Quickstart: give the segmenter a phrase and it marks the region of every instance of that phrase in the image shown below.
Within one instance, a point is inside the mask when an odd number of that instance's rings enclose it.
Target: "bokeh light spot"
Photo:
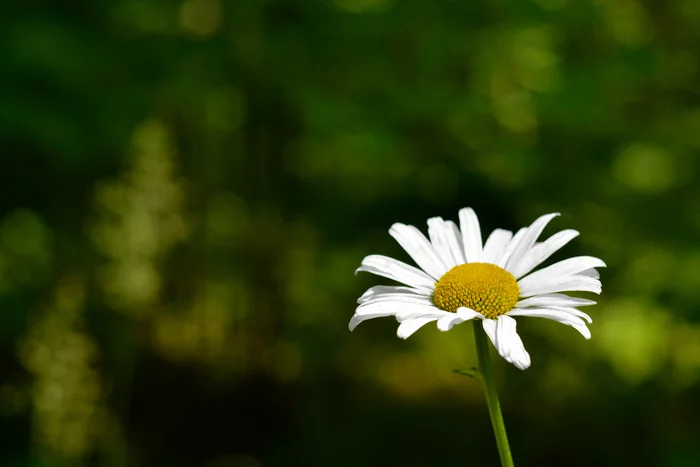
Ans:
[[[617,178],[627,185],[640,191],[653,192],[661,192],[675,185],[678,180],[678,168],[675,163],[675,159],[668,151],[661,147],[643,143],[635,143],[625,148],[618,153],[614,162],[614,172]]]
[[[639,299],[628,298],[616,300],[606,305],[605,317],[596,321],[595,328],[595,341],[619,376],[631,384],[639,384],[654,376],[663,366],[667,358],[667,338],[669,334],[670,316],[667,311],[662,309],[652,302]]]
[[[221,0],[185,0],[182,4],[180,10],[180,21],[183,28],[193,35],[204,38],[212,35],[221,27],[223,11]]]

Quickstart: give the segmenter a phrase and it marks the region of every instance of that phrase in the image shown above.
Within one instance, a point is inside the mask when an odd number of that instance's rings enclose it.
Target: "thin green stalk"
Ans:
[[[484,386],[487,404],[496,440],[502,467],[514,467],[513,459],[511,454],[504,424],[492,371],[489,352],[488,340],[479,320],[473,320],[475,340],[479,364],[478,370]]]

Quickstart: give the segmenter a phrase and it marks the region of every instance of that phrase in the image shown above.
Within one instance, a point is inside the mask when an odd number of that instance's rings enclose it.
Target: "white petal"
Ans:
[[[440,318],[437,322],[437,326],[439,330],[444,332],[451,330],[454,325],[460,324],[464,321],[460,317],[455,314],[452,316],[447,316]]]
[[[400,311],[396,313],[396,318],[398,322],[402,322],[416,318],[421,317],[425,317],[432,316],[435,320],[445,317],[450,317],[454,315],[454,313],[448,312],[434,307],[430,309],[408,308],[404,308]]]
[[[435,321],[437,318],[433,316],[429,316],[427,317],[420,317],[408,320],[401,323],[397,330],[397,335],[399,338],[406,339],[414,333],[420,328],[426,324],[430,322]]]
[[[502,357],[523,371],[530,366],[530,359],[529,355],[525,350],[522,342],[517,334],[515,320],[505,315],[501,315],[498,320],[486,319],[483,320],[483,328],[487,335]],[[502,319],[503,322],[499,324]]]
[[[409,303],[415,303],[430,306],[434,306],[433,302],[430,296],[426,295],[405,294],[399,293],[388,293],[386,294],[377,295],[362,302],[360,304],[358,308],[365,307],[377,303],[386,302]]]
[[[443,312],[432,305],[421,303],[409,303],[402,301],[382,301],[369,304],[363,304],[357,307],[349,325],[351,331],[360,323],[366,320],[382,317],[393,316],[399,317],[400,314],[402,317],[413,316],[423,316]]]
[[[463,263],[456,254],[459,250],[458,246],[455,244],[454,233],[450,226],[440,217],[436,217],[428,220],[428,230],[430,239],[436,251],[444,263],[447,267],[443,273],[457,265]]]
[[[575,275],[573,276],[551,277],[545,280],[535,282],[531,281],[523,283],[524,279],[518,282],[520,289],[520,297],[528,297],[536,295],[553,293],[557,292],[574,291],[585,291],[600,294],[603,289],[599,280],[594,278]]]
[[[413,287],[434,290],[435,280],[422,271],[395,259],[381,255],[371,255],[364,258],[361,265],[355,272],[365,271],[397,281]]]
[[[473,310],[466,307],[458,307],[457,314],[464,320],[481,319],[485,319],[483,315]]]
[[[588,256],[581,256],[567,259],[551,265],[545,268],[532,273],[518,282],[519,285],[526,287],[536,283],[556,279],[560,277],[576,275],[588,269],[599,267],[605,267],[605,263],[601,260],[597,258]]]
[[[451,221],[445,221],[445,226],[449,233],[447,237],[449,244],[453,257],[457,260],[457,264],[462,264],[466,263],[464,248],[461,232],[455,223]]]
[[[465,307],[460,307],[456,313],[450,314],[453,316],[445,316],[439,319],[437,323],[437,327],[442,331],[448,331],[455,325],[460,324],[465,321],[475,319],[483,319],[483,315]]]
[[[506,247],[512,238],[513,237],[513,233],[507,230],[499,229],[495,229],[486,240],[480,261],[488,263],[497,264],[499,259],[504,255]]]
[[[592,323],[592,318],[586,313],[575,308],[571,307],[565,307],[555,306],[550,308],[551,310],[564,312],[583,319],[590,324]]]
[[[599,272],[595,269],[591,268],[578,273],[578,275],[586,276],[588,277],[592,277],[598,279],[600,276]]]
[[[416,263],[421,268],[435,279],[439,279],[447,270],[445,265],[436,252],[433,246],[423,234],[415,227],[398,223],[394,223],[390,229],[389,233],[411,257]]]
[[[353,315],[348,325],[349,330],[352,331],[362,322],[366,320],[383,317],[392,316],[392,313],[388,312],[379,312],[375,313],[362,315]]]
[[[564,230],[553,235],[545,241],[532,247],[525,255],[519,266],[515,270],[513,274],[517,279],[527,274],[574,238],[578,236],[579,232],[575,230]]]
[[[429,296],[430,294],[424,290],[403,286],[372,286],[356,301],[359,303],[363,303],[380,295],[391,294],[399,294],[412,295]]]
[[[586,339],[590,339],[591,335],[585,323],[582,319],[565,312],[548,309],[534,309],[530,310],[518,309],[513,309],[506,314],[509,316],[517,316],[540,317],[556,321],[569,326],[573,327],[583,335]]]
[[[430,303],[417,303],[401,301],[382,301],[369,304],[364,304],[357,307],[354,313],[358,316],[372,314],[380,312],[388,314],[385,315],[402,315],[411,314],[416,316],[420,316],[435,313],[450,313],[439,309]]]
[[[555,217],[559,216],[559,213],[554,213],[550,214],[544,215],[534,221],[520,241],[514,248],[507,261],[505,269],[511,272],[515,271],[519,266],[526,253],[530,250],[548,223]]]
[[[459,212],[460,225],[466,260],[469,263],[477,262],[481,261],[482,249],[482,240],[480,227],[477,215],[471,208],[462,208]]]
[[[530,366],[530,356],[524,348],[521,340],[516,331],[516,321],[505,315],[500,315],[497,320],[487,319],[483,319],[483,327],[485,331],[501,356],[508,362],[513,364],[519,369],[524,370]]]
[[[520,228],[515,234],[505,247],[501,255],[497,259],[494,263],[500,267],[504,268],[508,261],[515,248],[520,244],[522,240],[528,232],[528,228]]]
[[[523,344],[516,330],[517,324],[515,320],[509,316],[501,315],[496,321],[495,337],[496,337],[495,345],[500,355],[507,361],[511,363],[521,370],[528,368],[531,364],[530,357]]]
[[[545,294],[543,295],[537,295],[517,302],[515,307],[519,308],[536,307],[549,307],[554,306],[573,307],[595,305],[595,301],[585,299],[576,297],[572,297],[562,294]]]
[[[482,325],[484,330],[495,347],[496,343],[496,321],[492,319],[484,319]]]

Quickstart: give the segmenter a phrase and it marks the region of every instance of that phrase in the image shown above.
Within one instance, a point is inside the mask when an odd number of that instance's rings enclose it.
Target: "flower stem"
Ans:
[[[479,320],[473,320],[475,340],[479,364],[478,370],[484,386],[487,404],[496,440],[502,467],[514,467],[501,411],[490,360],[488,340]]]

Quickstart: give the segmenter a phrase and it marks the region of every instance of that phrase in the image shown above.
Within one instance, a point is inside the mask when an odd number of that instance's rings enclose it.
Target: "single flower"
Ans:
[[[529,227],[520,229],[516,234],[502,229],[495,229],[483,244],[478,218],[470,207],[459,211],[460,228],[453,222],[438,217],[427,220],[429,240],[415,227],[397,223],[388,230],[421,269],[383,255],[372,255],[365,257],[356,272],[365,271],[405,284],[405,286],[373,286],[358,299],[359,304],[349,324],[351,332],[361,321],[394,315],[400,324],[397,331],[398,337],[406,339],[425,324],[436,321],[439,330],[446,331],[467,320],[482,319],[484,330],[502,357],[522,370],[530,367],[530,357],[517,333],[515,316],[547,318],[572,327],[588,339],[592,336],[585,322],[592,323],[591,318],[577,307],[593,305],[597,302],[566,295],[560,292],[583,291],[600,294],[602,288],[596,268],[606,266],[602,260],[588,256],[573,257],[531,272],[580,233],[574,230],[562,230],[542,242],[537,242],[540,234],[557,213],[541,216]]]

